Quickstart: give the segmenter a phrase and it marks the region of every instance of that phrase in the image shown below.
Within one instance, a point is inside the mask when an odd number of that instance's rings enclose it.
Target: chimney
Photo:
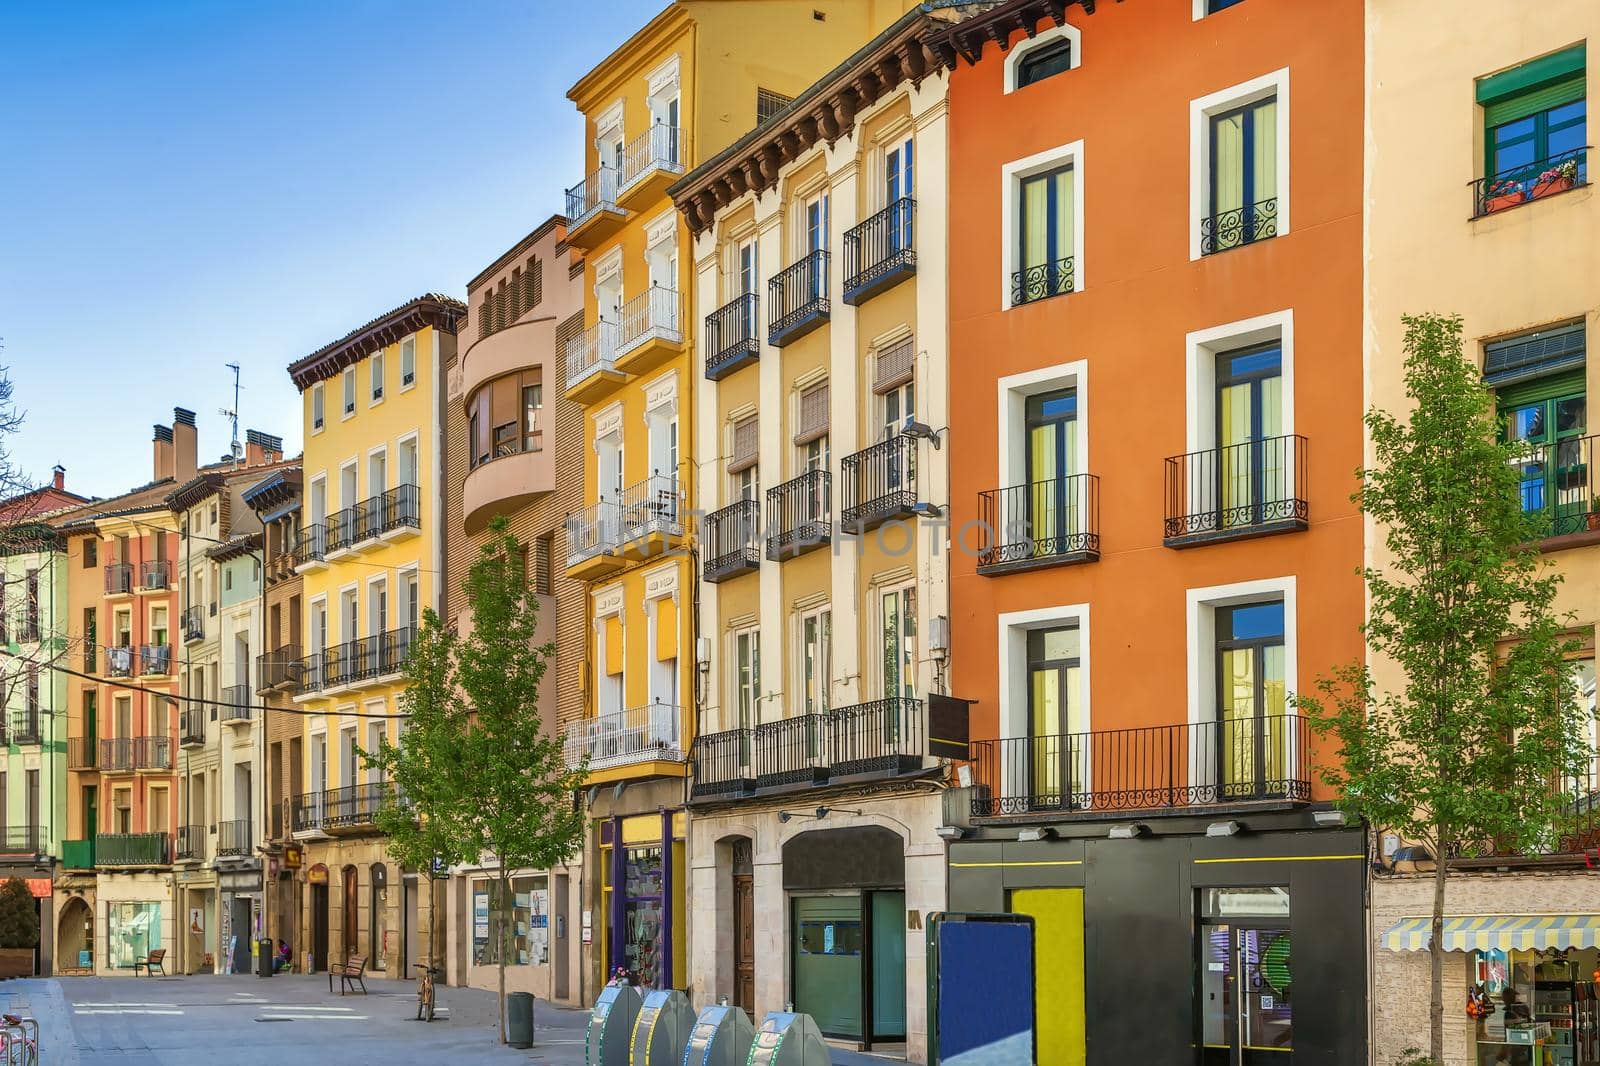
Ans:
[[[58,491],[64,491],[64,485],[65,471],[64,467],[58,464],[53,467],[53,488]]]
[[[245,467],[255,467],[279,462],[282,458],[282,439],[257,430],[247,430],[245,454]]]
[[[169,427],[157,424],[154,428],[153,461],[153,480],[159,481],[173,477],[174,469],[174,431]]]
[[[173,440],[173,476],[180,485],[194,478],[197,470],[197,432],[194,412],[190,410],[174,407]]]

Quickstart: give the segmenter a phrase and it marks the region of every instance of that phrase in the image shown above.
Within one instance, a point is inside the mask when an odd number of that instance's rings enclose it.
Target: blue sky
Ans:
[[[433,290],[463,297],[466,281],[561,206],[562,189],[581,178],[581,118],[564,95],[572,83],[663,7],[667,0],[391,2],[30,3],[0,0],[0,365],[8,366],[28,424],[10,447],[20,468],[37,481],[61,462],[71,490],[108,496],[149,479],[151,424],[169,421],[174,405],[198,411],[202,462],[225,452],[230,432],[218,409],[232,404],[230,361],[242,365],[241,427],[281,434],[291,452],[300,450],[299,398],[284,370],[288,363],[418,293]]]

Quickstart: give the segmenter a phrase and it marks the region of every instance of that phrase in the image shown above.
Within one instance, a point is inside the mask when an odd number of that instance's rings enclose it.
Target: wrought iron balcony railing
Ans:
[[[844,532],[861,533],[891,518],[912,514],[917,503],[916,458],[916,440],[901,433],[841,459],[843,497],[840,524]]]
[[[759,503],[754,499],[741,499],[705,517],[701,527],[701,537],[705,580],[715,583],[736,575],[758,569],[761,557]]]
[[[99,833],[92,842],[94,865],[101,867],[140,867],[169,865],[172,860],[172,837],[166,833]]]
[[[98,766],[98,745],[95,737],[69,737],[67,743],[67,769],[72,770],[92,770]]]
[[[1477,218],[1588,184],[1587,156],[1590,146],[1585,146],[1469,182],[1473,197],[1473,217]]]
[[[1563,775],[1554,782],[1507,782],[1502,791],[1511,796],[1551,803],[1552,818],[1533,846],[1519,849],[1510,843],[1488,839],[1465,841],[1446,852],[1448,859],[1498,867],[1514,866],[1518,858],[1535,859],[1551,856],[1584,856],[1600,847],[1600,759],[1591,756],[1577,773]]]
[[[140,563],[140,588],[144,590],[164,590],[170,587],[171,568],[170,563],[165,560],[151,560]]]
[[[566,353],[568,390],[574,388],[596,374],[617,372],[615,364],[621,337],[620,323],[602,320],[569,340]]]
[[[654,703],[648,705],[603,713],[596,718],[574,721],[568,725],[564,740],[565,757],[569,766],[575,768],[587,757],[589,770],[649,761],[683,761],[680,737],[680,709],[674,704]]]
[[[758,789],[797,785],[813,785],[825,783],[828,778],[829,741],[826,714],[803,714],[757,725],[754,730],[755,757],[755,782]]]
[[[623,304],[619,311],[619,328],[617,357],[621,358],[652,340],[660,340],[676,344],[682,344],[679,294],[675,289],[654,285]]]
[[[172,667],[172,648],[167,643],[140,645],[139,670],[142,676],[157,676],[170,674]]]
[[[1080,474],[979,493],[979,524],[987,540],[977,558],[977,573],[990,574],[1099,558],[1099,478],[1093,475]]]
[[[697,737],[691,749],[691,798],[701,800],[736,796],[754,788],[754,731],[749,729],[736,729]]]
[[[233,722],[248,722],[253,716],[253,688],[248,684],[238,684],[222,688],[222,705],[219,709],[219,720],[224,723]]]
[[[778,562],[830,544],[832,534],[831,507],[831,474],[825,470],[815,468],[767,491],[767,527],[766,558]]]
[[[170,770],[173,764],[171,739],[166,736],[145,736],[132,739],[132,756],[133,768],[139,770]]]
[[[621,544],[622,528],[620,505],[614,500],[601,500],[567,517],[565,524],[568,547],[568,567],[573,566],[597,556],[613,554]]]
[[[301,647],[297,644],[285,644],[271,651],[260,654],[257,658],[258,691],[271,691],[281,687],[293,687],[299,684],[301,672]]]
[[[684,131],[680,127],[657,124],[624,146],[618,192],[625,193],[640,180],[653,171],[679,176],[685,172]]]
[[[915,233],[915,199],[904,196],[845,233],[843,242],[844,264],[843,301],[848,304],[858,304],[916,272]]]
[[[1202,255],[1209,255],[1277,236],[1278,201],[1275,197],[1217,213],[1200,220],[1200,251]]]
[[[618,169],[610,166],[602,166],[565,192],[566,216],[571,220],[569,226],[575,229],[588,220],[591,215],[603,210],[621,212],[617,204],[618,186]]]
[[[1541,536],[1547,538],[1600,530],[1600,468],[1595,468],[1597,436],[1569,438],[1549,444],[1533,446],[1518,466],[1522,477],[1520,490],[1522,505]]]
[[[202,707],[184,709],[180,715],[179,744],[185,747],[203,745],[206,739],[206,731],[207,711]]]
[[[574,566],[596,556],[613,554],[630,545],[645,545],[652,535],[683,536],[686,511],[683,486],[674,476],[658,473],[624,489],[617,500],[601,500],[567,517],[568,566]]]
[[[132,590],[133,568],[130,564],[119,563],[106,565],[104,571],[104,588],[107,595],[129,594]]]
[[[204,859],[206,852],[207,825],[191,824],[178,826],[174,850],[174,861],[194,861]]]
[[[1311,797],[1310,729],[1308,720],[1295,713],[1155,726],[972,742],[975,778],[972,814],[978,817],[1082,811],[1124,811],[1185,809],[1255,801],[1308,801]]]
[[[1165,459],[1165,543],[1172,547],[1306,528],[1308,520],[1308,465],[1306,439],[1298,434],[1247,441]]]
[[[339,551],[394,531],[420,528],[420,492],[418,486],[407,483],[361,501],[328,517],[327,552]]]
[[[249,857],[252,853],[253,843],[251,822],[247,818],[219,822],[217,852],[218,856],[237,857]]]
[[[327,648],[323,653],[319,664],[320,686],[329,688],[358,683],[398,673],[404,666],[414,634],[410,626],[360,638]],[[312,686],[303,673],[303,684],[309,691]]]
[[[292,551],[293,563],[297,567],[324,561],[327,550],[327,526],[322,522],[302,527],[295,541]]]
[[[325,828],[345,828],[372,825],[377,812],[383,804],[384,786],[375,782],[371,782],[326,790],[323,807],[324,815],[323,824]]]
[[[770,279],[768,306],[768,342],[775,347],[781,347],[803,336],[827,321],[830,314],[829,285],[829,251],[818,249],[803,255],[799,260]]]
[[[41,717],[38,708],[16,712],[11,717],[8,738],[11,744],[30,745],[39,744],[42,740]]]
[[[740,295],[707,316],[705,321],[706,353],[705,375],[708,380],[719,381],[737,370],[758,360],[760,349],[758,294],[752,292]]]
[[[1056,260],[1025,267],[1012,273],[1010,289],[1012,307],[1056,296],[1075,292],[1075,260],[1071,255]]]
[[[0,854],[15,856],[37,856],[43,854],[46,846],[46,835],[40,825],[13,825],[0,827]]]
[[[294,795],[290,801],[290,832],[309,832],[318,831],[323,828],[326,817],[326,790],[315,790],[310,792]]]
[[[192,605],[184,609],[180,617],[180,631],[185,642],[190,642],[203,640],[205,635],[205,627],[204,622],[206,615],[205,608],[201,605]]]
[[[109,677],[130,677],[135,675],[138,654],[138,650],[128,645],[104,646],[105,674]]]

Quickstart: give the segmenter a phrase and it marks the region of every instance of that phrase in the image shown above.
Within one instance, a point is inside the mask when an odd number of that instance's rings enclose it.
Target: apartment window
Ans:
[[[380,351],[371,356],[369,373],[370,377],[370,402],[375,403],[382,400],[384,393],[385,363],[384,353]]]
[[[524,438],[523,445],[524,451],[542,451],[542,418],[543,396],[541,383],[524,384],[522,388],[523,428]]]
[[[760,663],[760,633],[756,627],[737,630],[734,635],[735,689],[734,706],[739,729],[753,729],[759,722]]]
[[[169,789],[163,786],[151,786],[148,795],[147,832],[162,834],[169,832],[170,821],[169,798]]]
[[[1218,778],[1224,796],[1257,797],[1282,792],[1285,776],[1287,689],[1284,604],[1280,599],[1218,608],[1216,612],[1216,668],[1217,680],[1215,738]]]
[[[405,389],[414,385],[416,376],[416,337],[412,335],[402,339],[400,346],[400,362],[401,388]]]
[[[354,414],[356,402],[356,374],[354,368],[347,368],[342,375],[343,397],[343,415],[349,416]]]
[[[500,377],[482,387],[472,396],[468,406],[469,461],[473,468],[489,460],[543,449],[543,404],[542,371],[535,369]]]
[[[311,387],[311,415],[313,431],[320,431],[324,425],[324,387],[320,382]]]
[[[1479,213],[1485,213],[1586,183],[1586,124],[1585,45],[1579,45],[1478,81],[1475,96],[1483,111],[1486,185]]]
[[[1291,457],[1278,443],[1284,440],[1282,350],[1278,342],[1221,353],[1216,357],[1216,421],[1218,452],[1216,463],[1221,525],[1258,525],[1269,517],[1262,508],[1286,499]]]
[[[764,88],[758,88],[756,99],[756,122],[758,126],[765,124],[777,116],[787,106],[792,102],[793,98]]]
[[[1194,18],[1198,19],[1207,15],[1215,14],[1243,2],[1243,0],[1194,0]]]
[[[132,820],[131,789],[114,789],[113,804],[114,813],[112,831],[119,834],[128,834],[132,832]]]
[[[168,644],[168,612],[166,606],[156,606],[151,609],[150,622],[150,629],[151,643],[158,646]]]
[[[879,618],[881,642],[882,695],[887,698],[916,696],[916,640],[917,630],[915,586],[909,584],[898,588],[883,590],[879,595]]]
[[[1083,253],[1083,145],[1080,140],[1002,166],[1003,220],[1008,239],[1004,243],[1002,306],[1011,307],[1083,289],[1085,276]]]
[[[91,537],[83,539],[83,568],[95,568],[98,564],[98,551],[97,540]]]
[[[1191,160],[1192,194],[1196,223],[1191,245],[1191,258],[1197,258],[1288,233],[1288,71],[1284,69],[1190,103],[1195,129]]]
[[[1521,497],[1524,510],[1543,514],[1546,535],[1559,535],[1587,530],[1596,490],[1587,465],[1594,461],[1592,442],[1586,437],[1586,342],[1583,322],[1525,333],[1485,345],[1484,381],[1495,390],[1499,416],[1506,439],[1525,442],[1531,453],[1518,465],[1522,476]]]
[[[1077,67],[1080,63],[1081,38],[1077,28],[1069,24],[1064,24],[1041,33],[1013,51],[1006,59],[1005,80],[1005,91],[1009,93]]]
[[[1030,630],[1026,634],[1027,674],[1027,745],[1025,749],[1027,792],[1034,807],[1080,807],[1086,790],[1088,745],[1082,742],[1087,726],[1080,675],[1082,668],[1080,631],[1077,623]]]
[[[831,670],[831,610],[826,607],[802,614],[800,621],[800,686],[804,714],[825,713],[831,706],[830,688]]]
[[[554,533],[540,535],[534,542],[529,557],[530,572],[529,583],[533,592],[540,595],[551,595],[553,581]]]

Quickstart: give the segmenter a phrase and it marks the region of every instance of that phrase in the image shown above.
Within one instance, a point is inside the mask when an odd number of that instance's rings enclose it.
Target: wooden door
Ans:
[[[348,865],[343,872],[344,904],[343,908],[342,937],[343,952],[339,961],[346,961],[352,955],[359,953],[359,890],[357,868]]]
[[[736,874],[733,879],[734,915],[734,942],[736,946],[734,1004],[754,1014],[754,906],[753,877],[749,874]]]

